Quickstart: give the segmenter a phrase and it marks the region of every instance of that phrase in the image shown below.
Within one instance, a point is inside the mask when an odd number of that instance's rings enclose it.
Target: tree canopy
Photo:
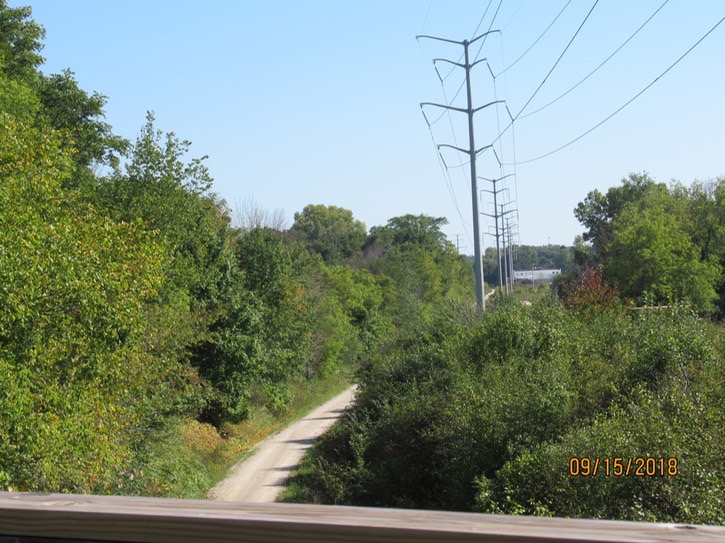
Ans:
[[[701,312],[711,312],[723,305],[723,271],[725,263],[722,250],[723,242],[723,196],[725,180],[720,179],[706,183],[696,182],[689,189],[676,182],[669,189],[665,184],[657,183],[645,174],[630,174],[620,186],[609,189],[606,195],[594,190],[575,208],[575,215],[586,228],[583,239],[591,243],[592,250],[587,257],[589,264],[601,267],[605,280],[618,284],[623,295],[640,302],[665,303],[686,300]]]
[[[290,230],[294,238],[304,243],[310,251],[320,254],[325,262],[329,264],[339,263],[359,253],[365,242],[367,231],[366,226],[360,221],[354,219],[352,211],[335,206],[315,205],[307,205],[302,212],[294,213],[294,222]]]
[[[442,231],[441,227],[448,223],[447,219],[440,217],[433,217],[425,215],[417,215],[408,214],[391,218],[385,226],[371,228],[368,245],[379,244],[390,246],[406,247],[415,246],[428,250],[451,250],[453,246]]]
[[[9,78],[30,82],[38,76],[37,68],[46,60],[39,54],[45,45],[41,41],[45,36],[45,31],[43,27],[30,18],[33,10],[29,7],[9,8],[6,0],[0,0],[0,68]]]

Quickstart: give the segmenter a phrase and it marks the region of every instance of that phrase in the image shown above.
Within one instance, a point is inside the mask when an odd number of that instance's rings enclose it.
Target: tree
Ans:
[[[287,229],[287,220],[284,213],[281,209],[276,209],[272,211],[267,210],[259,206],[252,196],[241,201],[237,200],[235,206],[233,213],[233,217],[235,226],[245,231],[249,231],[262,228],[267,228],[281,232]]]
[[[645,173],[639,174],[632,173],[626,178],[621,180],[623,186],[610,188],[605,195],[595,189],[588,194],[584,201],[579,203],[574,211],[575,217],[588,229],[583,235],[584,241],[590,242],[593,248],[594,256],[598,258],[602,256],[604,251],[612,236],[612,221],[628,203],[636,201],[650,191],[667,192],[667,187],[663,184],[656,183]]]
[[[364,268],[357,269],[346,266],[333,266],[328,268],[328,275],[333,292],[345,314],[346,319],[354,328],[356,337],[353,345],[350,349],[350,353],[358,357],[365,355],[370,355],[386,334],[392,330],[392,324],[382,310],[385,294],[386,279],[374,275]]]
[[[307,305],[304,299],[301,279],[294,269],[291,256],[278,231],[262,228],[243,233],[238,241],[237,251],[240,268],[243,274],[243,283],[259,300],[263,318],[263,324],[259,339],[263,346],[263,359],[259,378],[273,408],[280,409],[284,407],[284,386],[300,371],[308,354],[307,335]]]
[[[56,74],[40,77],[38,83],[38,94],[43,106],[43,114],[53,128],[57,129],[67,137],[67,145],[74,149],[73,158],[76,165],[76,171],[66,185],[73,188],[84,187],[88,191],[95,183],[94,169],[101,165],[118,166],[120,156],[125,155],[130,144],[126,139],[113,135],[110,125],[102,120],[107,97],[95,92],[89,96],[85,91],[79,88],[71,70],[64,70],[62,74]]]
[[[59,133],[48,127],[38,127],[24,118],[0,109],[0,277],[0,390],[13,392],[0,395],[0,485],[39,491],[101,492],[112,488],[155,413],[167,411],[178,399],[165,393],[180,373],[176,361],[146,356],[145,315],[163,280],[164,251],[152,233],[146,232],[138,222],[115,222],[89,204],[62,190],[61,183],[71,175],[75,167]]]
[[[603,281],[600,275],[595,269],[590,267],[585,270],[580,274],[578,283],[568,283],[564,288],[563,296],[564,305],[577,310],[587,312],[591,312],[597,310],[601,311],[606,310],[614,306],[618,300],[618,291],[617,287],[610,285]]]
[[[365,246],[364,255],[372,272],[390,277],[395,285],[395,298],[389,304],[394,320],[399,326],[408,327],[418,320],[430,316],[440,302],[447,298],[469,300],[473,295],[473,278],[472,265],[467,257],[458,255],[455,247],[440,229],[447,222],[446,218],[407,214],[389,219],[386,225],[372,228]]]
[[[352,211],[335,206],[315,205],[307,205],[302,212],[294,214],[294,222],[289,233],[296,239],[304,243],[311,252],[320,254],[325,262],[329,264],[339,263],[359,253],[365,242],[367,230],[364,223],[354,219]]]
[[[582,237],[593,244],[586,263],[603,266],[603,275],[606,280],[618,283],[622,294],[641,301],[646,297],[661,303],[671,300],[689,300],[701,311],[713,311],[713,301],[723,298],[722,270],[725,262],[721,248],[725,239],[723,221],[723,182],[696,183],[689,189],[677,183],[670,188],[661,183],[656,183],[645,174],[632,174],[618,187],[610,188],[605,197],[597,191],[590,192],[585,201],[576,206],[575,215],[588,229]],[[580,247],[577,265],[581,267],[584,254]]]
[[[0,69],[8,78],[32,82],[37,76],[37,68],[46,60],[39,54],[44,46],[41,40],[45,37],[45,31],[43,27],[31,19],[32,9],[29,7],[9,8],[6,0],[0,0]]]
[[[683,209],[682,214],[685,227],[693,242],[700,252],[700,260],[704,262],[717,261],[721,271],[725,270],[725,177],[705,182],[695,182],[688,188],[677,183],[673,188],[673,195],[682,202]],[[722,273],[717,286],[718,298],[718,315],[721,319],[725,314],[725,277]]]
[[[539,260],[539,255],[536,247],[522,245],[517,247],[516,261],[515,263],[518,269],[529,270],[538,266]]]
[[[690,300],[699,311],[713,311],[713,302],[717,297],[715,286],[720,275],[719,265],[715,259],[701,260],[699,250],[692,242],[674,210],[674,199],[668,194],[652,194],[638,202],[633,202],[624,207],[612,223],[612,239],[606,250],[604,265],[605,278],[618,284],[623,295],[642,300],[647,296],[659,303],[681,300]]]
[[[30,18],[31,8],[8,8],[5,0],[0,0],[0,71],[11,81],[20,82],[29,86],[39,104],[32,111],[37,124],[46,123],[57,130],[56,135],[61,138],[77,166],[74,174],[64,179],[65,188],[84,188],[87,196],[92,196],[92,189],[95,184],[94,168],[101,165],[115,165],[128,148],[128,141],[112,134],[111,127],[102,120],[106,97],[98,93],[88,94],[79,88],[71,70],[65,70],[60,74],[45,76],[37,69],[45,60],[38,52],[43,48],[44,29]]]
[[[115,219],[129,222],[139,219],[144,221],[150,230],[158,230],[169,252],[173,257],[168,274],[170,279],[163,292],[168,297],[177,297],[184,306],[183,298],[190,297],[205,306],[215,288],[213,284],[230,265],[229,218],[225,203],[209,193],[212,179],[203,161],[208,157],[185,159],[192,143],[180,140],[173,132],[165,134],[154,127],[154,115],[149,111],[146,123],[132,149],[130,162],[122,169],[118,166],[111,175],[103,179],[99,189],[98,203],[108,210]],[[213,261],[219,269],[210,274]]]
[[[442,217],[432,217],[424,214],[418,215],[407,214],[389,219],[386,226],[372,228],[366,246],[370,247],[376,244],[387,246],[409,247],[416,246],[428,250],[440,251],[453,249],[453,244],[447,240],[445,234],[441,231],[441,227],[448,223],[447,219]]]

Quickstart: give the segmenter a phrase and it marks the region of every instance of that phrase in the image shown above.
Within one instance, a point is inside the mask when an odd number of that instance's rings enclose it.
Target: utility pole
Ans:
[[[507,295],[509,292],[509,279],[510,281],[509,265],[507,253],[507,247],[510,255],[510,236],[509,239],[509,243],[507,244],[507,232],[509,223],[507,215],[517,212],[515,209],[504,210],[505,206],[514,202],[506,202],[508,203],[499,204],[500,211],[496,214],[501,220],[501,236],[503,243],[503,287]],[[506,224],[504,224],[504,220],[506,220]]]
[[[435,40],[464,46],[464,64],[440,58],[433,59],[434,65],[436,61],[446,62],[465,69],[467,96],[467,109],[459,108],[448,105],[425,102],[420,104],[422,109],[426,106],[431,106],[466,113],[468,117],[469,141],[469,149],[464,149],[446,144],[440,144],[437,148],[448,147],[463,153],[469,154],[470,160],[470,173],[472,200],[472,213],[474,236],[474,265],[476,297],[478,306],[485,309],[485,299],[483,291],[483,271],[481,251],[481,243],[479,222],[478,197],[476,166],[476,159],[479,153],[493,146],[489,145],[477,150],[475,146],[473,117],[474,113],[491,105],[503,102],[503,100],[495,101],[473,109],[470,72],[475,65],[487,59],[480,59],[471,64],[469,56],[469,46],[489,34],[501,31],[495,30],[480,35],[470,40],[457,41],[426,35],[418,35],[416,39],[422,38]],[[426,122],[430,125],[426,116]]]
[[[505,290],[506,294],[509,294],[509,281],[508,272],[507,251],[506,253],[507,245],[507,241],[506,237],[507,233],[504,224],[504,204],[500,204],[501,212],[500,214],[502,223],[503,255],[503,263]]]
[[[461,236],[460,234],[456,234],[456,248],[458,253],[460,254],[461,249],[460,240]],[[462,247],[465,249],[465,246]]]
[[[513,250],[513,239],[512,228],[510,224],[509,217],[506,220],[506,228],[508,235],[508,248],[509,252],[508,257],[509,274],[511,285],[511,292],[513,292],[514,284]]]
[[[505,188],[497,190],[496,183],[514,175],[515,174],[509,174],[498,178],[492,179],[483,177],[479,177],[479,179],[490,182],[493,186],[493,190],[488,190],[482,189],[482,192],[492,193],[493,199],[494,215],[483,213],[480,214],[493,218],[495,223],[495,235],[499,275],[498,280],[500,288],[503,285],[502,278],[500,239],[499,224],[499,218],[501,217],[498,212],[497,196],[501,192],[509,190]]]
[[[512,216],[509,227],[509,241],[510,247],[509,260],[509,264],[511,272],[512,282],[512,289],[514,283],[513,281],[515,277],[514,270],[515,269],[514,265],[517,258],[519,237],[518,223]],[[518,209],[514,209],[515,217],[518,217]]]

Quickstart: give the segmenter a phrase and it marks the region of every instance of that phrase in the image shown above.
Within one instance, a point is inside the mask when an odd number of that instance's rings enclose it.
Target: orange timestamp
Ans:
[[[666,458],[644,457],[571,457],[569,461],[569,476],[593,477],[599,474],[607,476],[634,476],[638,477],[669,476],[678,476],[679,463],[677,458],[673,457]]]

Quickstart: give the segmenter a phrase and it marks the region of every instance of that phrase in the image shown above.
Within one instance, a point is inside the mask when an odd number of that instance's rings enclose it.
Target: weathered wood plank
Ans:
[[[725,527],[694,526],[572,519],[554,519],[430,511],[282,504],[266,504],[106,496],[50,495],[0,492],[0,536],[28,536],[137,543],[236,542],[277,543],[286,542],[345,543],[380,543],[393,540],[397,543],[480,542],[563,543],[623,543],[706,542],[725,541]]]

